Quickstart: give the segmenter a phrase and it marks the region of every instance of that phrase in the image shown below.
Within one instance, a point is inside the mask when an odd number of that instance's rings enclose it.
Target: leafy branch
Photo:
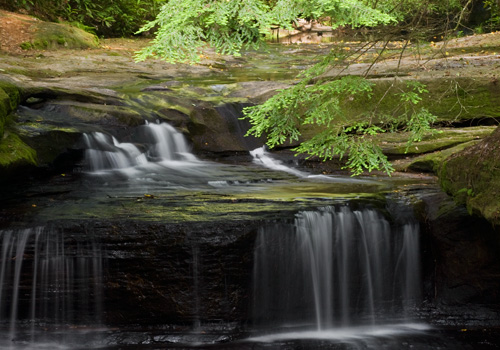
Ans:
[[[428,110],[419,106],[423,94],[428,92],[424,84],[409,79],[397,95],[399,103],[393,115],[378,114],[376,110],[381,101],[372,101],[374,84],[364,77],[354,76],[342,76],[326,82],[324,77],[312,86],[307,84],[316,75],[324,73],[329,65],[339,64],[335,59],[337,55],[331,54],[329,63],[322,61],[302,74],[303,79],[297,84],[280,92],[261,105],[244,108],[245,117],[252,125],[247,135],[267,136],[267,145],[271,148],[299,141],[300,145],[294,148],[295,152],[324,160],[328,160],[337,157],[345,160],[345,168],[350,170],[355,176],[367,171],[380,170],[390,174],[394,169],[375,140],[375,136],[381,133],[402,130],[409,132],[407,147],[421,140],[424,135],[433,131],[432,126],[436,119]],[[356,116],[349,115],[350,104],[357,102],[365,106],[374,106],[371,110],[367,107],[365,111]],[[316,132],[313,136],[308,138],[303,135],[303,131],[310,124]]]
[[[328,16],[333,19],[330,24],[334,27],[349,25],[354,27],[365,26],[374,26],[378,24],[388,24],[395,21],[394,17],[368,6],[361,0],[278,0],[274,2],[259,0],[169,0],[161,8],[155,20],[149,22],[136,33],[146,32],[153,29],[157,30],[151,45],[136,53],[136,61],[142,61],[149,57],[157,57],[172,63],[179,62],[195,63],[199,61],[200,54],[205,46],[209,45],[215,48],[216,52],[224,54],[238,55],[243,48],[252,47],[256,48],[263,43],[263,35],[269,32],[271,27],[276,26],[291,29],[292,25],[299,16],[310,18],[318,18],[322,16]]]

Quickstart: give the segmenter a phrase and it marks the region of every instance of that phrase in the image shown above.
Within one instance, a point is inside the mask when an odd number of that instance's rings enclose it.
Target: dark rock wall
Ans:
[[[102,244],[106,251],[105,296],[105,321],[111,324],[153,324],[176,323],[192,324],[196,321],[242,321],[247,317],[249,280],[253,262],[253,244],[258,223],[252,222],[237,222],[220,224],[150,225],[123,223],[86,228],[102,239]]]
[[[444,193],[438,192],[423,199],[425,211],[421,218],[424,231],[423,260],[425,274],[424,283],[425,292],[428,301],[439,304],[452,305],[481,304],[500,305],[500,261],[498,257],[500,253],[500,241],[498,233],[485,218],[469,215],[464,206],[458,205]]]

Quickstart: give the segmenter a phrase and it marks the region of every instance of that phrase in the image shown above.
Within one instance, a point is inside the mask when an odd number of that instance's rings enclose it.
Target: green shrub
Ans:
[[[155,17],[158,11],[159,4],[165,2],[164,0],[116,0],[112,1],[104,0],[0,0],[0,8],[12,11],[22,11],[41,19],[55,22],[61,19],[70,22],[76,22],[81,24],[82,29],[86,30],[101,36],[132,36],[146,21],[151,20]]]

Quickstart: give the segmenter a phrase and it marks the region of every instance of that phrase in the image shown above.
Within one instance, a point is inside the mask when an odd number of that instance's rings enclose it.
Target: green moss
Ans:
[[[29,50],[33,48],[33,45],[29,42],[24,42],[20,44],[20,48],[24,50]]]
[[[497,102],[500,98],[500,85],[490,79],[458,78],[444,78],[422,79],[418,81],[424,84],[429,92],[421,95],[422,99],[418,106],[424,107],[438,117],[438,122],[500,117],[500,106]],[[398,116],[403,112],[399,107],[401,103],[399,93],[407,90],[405,79],[373,79],[374,85],[371,99],[355,96],[344,102],[345,119],[339,122],[351,121],[355,118],[364,118],[368,106],[376,106],[378,116]]]
[[[489,135],[494,131],[496,127],[482,126],[480,127],[458,128],[438,128],[436,133],[430,133],[424,136],[422,141],[413,143],[409,148],[407,147],[408,133],[388,133],[380,134],[376,137],[376,141],[381,145],[385,154],[390,155],[419,155],[446,149],[468,142],[481,139]]]
[[[22,165],[37,165],[36,156],[36,152],[30,147],[23,142],[17,135],[12,132],[6,132],[3,138],[0,142],[0,166],[3,168],[9,168]]]
[[[10,113],[9,108],[8,108],[10,104],[8,103],[9,101],[8,95],[0,88],[0,139],[3,135],[4,131],[4,127],[7,119],[7,115]]]
[[[63,36],[59,36],[58,38],[57,36],[57,43],[60,45],[65,46],[63,45],[67,44],[66,40]]]
[[[3,91],[4,94],[3,97],[0,97],[0,101],[3,101],[9,113],[16,108],[20,102],[20,92],[19,88],[15,85],[11,83],[4,81],[0,80],[0,91]],[[5,99],[5,96],[7,96],[7,99]]]
[[[45,39],[33,39],[32,44],[33,49],[44,50],[48,48],[49,46],[49,42]]]
[[[441,169],[439,176],[441,186],[445,191],[453,196],[457,202],[466,205],[470,213],[474,214],[478,214],[484,217],[494,224],[500,224],[500,129],[497,128],[495,132],[489,137],[480,142],[474,146],[465,149],[461,152],[452,156],[446,160]]]
[[[460,78],[454,79],[437,79],[430,81],[424,81],[428,86],[430,93],[425,95],[422,101],[423,106],[429,106],[429,111],[437,116],[441,120],[446,120],[450,121],[487,118],[496,118],[500,117],[500,105],[497,103],[500,98],[500,86],[487,79]]]
[[[406,162],[400,162],[395,166],[396,170],[400,171],[404,171],[408,170],[420,172],[428,172],[438,174],[443,163],[445,159],[446,159],[452,155],[458,153],[466,148],[477,144],[480,140],[475,140],[466,142],[450,148],[440,151],[433,152],[429,154],[427,154],[411,159]]]
[[[15,110],[20,102],[20,92],[18,88],[14,85],[10,83],[0,80],[0,140],[4,134],[5,124],[7,123],[7,119],[10,113]]]
[[[35,27],[35,34],[33,39],[29,42],[22,43],[21,46],[24,50],[33,49],[44,50],[49,49],[66,48],[77,49],[94,48],[98,46],[98,40],[96,36],[83,30],[64,23],[58,23],[38,22]]]

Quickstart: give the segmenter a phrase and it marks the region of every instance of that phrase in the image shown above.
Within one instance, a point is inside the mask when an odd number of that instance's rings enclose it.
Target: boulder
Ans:
[[[465,204],[470,213],[479,215],[485,218],[494,225],[498,225],[500,220],[500,130],[498,127],[491,135],[475,145],[467,148],[462,151],[447,158],[444,163],[439,174],[440,183],[443,189],[448,193],[453,196],[458,203]]]

